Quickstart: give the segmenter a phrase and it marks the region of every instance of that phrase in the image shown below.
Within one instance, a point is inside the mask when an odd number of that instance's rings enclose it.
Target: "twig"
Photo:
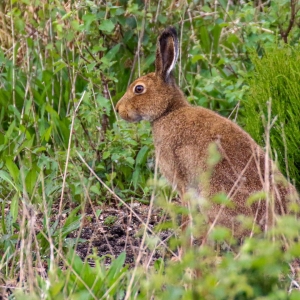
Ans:
[[[134,59],[131,70],[130,76],[128,82],[128,87],[130,83],[131,83],[134,72],[135,66],[140,54],[141,47],[142,43],[142,40],[144,36],[145,24],[146,17],[148,5],[148,3],[149,2],[145,1],[145,11],[144,16],[142,22],[142,26],[141,31],[139,36],[137,49],[135,54]],[[140,73],[139,71],[139,75],[140,77]]]
[[[288,43],[288,36],[294,25],[296,21],[296,16],[299,9],[296,9],[296,5],[298,1],[296,0],[292,0],[290,1],[291,13],[288,27],[285,31],[282,26],[283,25],[278,26],[280,27],[280,34],[285,43]]]
[[[58,218],[60,218],[62,214],[62,206],[64,197],[64,193],[66,185],[66,181],[68,166],[69,161],[70,157],[71,148],[73,131],[74,125],[75,120],[77,111],[83,99],[84,99],[85,91],[82,94],[82,95],[77,106],[75,106],[73,114],[72,119],[70,130],[69,140],[68,142],[67,155],[65,164],[65,168],[63,178],[62,188],[59,205],[59,209]]]

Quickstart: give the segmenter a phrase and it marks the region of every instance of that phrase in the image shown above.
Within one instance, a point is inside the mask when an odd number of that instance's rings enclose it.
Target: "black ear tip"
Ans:
[[[175,38],[177,38],[177,31],[175,27],[171,26],[168,27],[162,32],[161,37],[166,37],[171,35],[172,36]]]
[[[172,34],[173,35],[177,36],[177,31],[175,27],[173,26],[169,26],[166,30]]]

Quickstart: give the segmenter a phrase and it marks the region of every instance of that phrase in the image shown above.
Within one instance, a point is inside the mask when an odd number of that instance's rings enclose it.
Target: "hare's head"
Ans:
[[[165,113],[169,108],[173,98],[179,94],[181,97],[181,93],[176,84],[172,75],[172,71],[176,63],[178,56],[178,40],[175,28],[169,27],[158,37],[155,65],[156,68],[155,73],[150,73],[134,81],[129,87],[124,95],[119,101],[116,106],[116,109],[122,118],[130,122],[137,122],[143,120],[153,121]]]

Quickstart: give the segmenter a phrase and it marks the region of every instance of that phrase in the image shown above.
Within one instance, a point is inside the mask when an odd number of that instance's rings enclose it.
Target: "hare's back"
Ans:
[[[176,185],[179,182],[183,189],[196,186],[201,172],[207,170],[210,156],[214,154],[209,152],[209,148],[211,144],[215,145],[221,157],[220,161],[215,167],[214,177],[212,179],[212,185],[215,181],[215,188],[212,187],[213,192],[217,192],[221,190],[228,191],[238,177],[242,174],[248,175],[249,179],[248,185],[251,190],[256,188],[259,183],[260,177],[257,168],[257,160],[259,165],[263,165],[264,156],[263,152],[250,136],[237,125],[231,121],[207,109],[189,106],[177,110],[161,118],[153,123],[153,134],[156,151],[161,171],[169,181],[174,181],[174,174],[176,174]]]
[[[251,155],[254,151],[263,152],[250,136],[236,124],[212,111],[201,107],[186,106],[162,117],[153,123],[153,132],[155,144],[160,147],[163,145],[168,149],[176,149],[182,147],[191,146],[198,149],[194,155],[203,157],[203,155],[207,153],[209,145],[213,143],[217,144],[220,151],[230,157],[234,157],[236,161],[241,159],[244,160],[245,154]]]

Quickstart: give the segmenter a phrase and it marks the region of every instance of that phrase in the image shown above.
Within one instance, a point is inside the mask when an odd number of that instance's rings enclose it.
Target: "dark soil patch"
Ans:
[[[126,263],[132,266],[134,265],[139,251],[143,251],[143,256],[141,263],[145,262],[152,264],[156,259],[165,255],[165,247],[162,245],[154,248],[156,249],[151,251],[145,247],[141,250],[141,242],[145,227],[141,220],[146,224],[148,216],[149,205],[138,203],[131,203],[130,208],[109,206],[99,207],[95,206],[87,208],[82,228],[69,235],[70,238],[77,238],[79,234],[80,241],[77,246],[76,251],[79,256],[84,259],[90,254],[95,253],[95,249],[98,256],[102,256],[107,255],[106,262],[110,263],[110,256],[116,257],[122,252],[126,251]],[[151,237],[151,230],[154,230],[155,225],[166,220],[166,216],[162,214],[161,209],[154,208],[151,213],[148,228],[152,229],[147,231],[147,235]],[[157,234],[160,240],[166,242],[173,232],[166,230]],[[96,216],[94,211],[101,210],[99,217]]]

